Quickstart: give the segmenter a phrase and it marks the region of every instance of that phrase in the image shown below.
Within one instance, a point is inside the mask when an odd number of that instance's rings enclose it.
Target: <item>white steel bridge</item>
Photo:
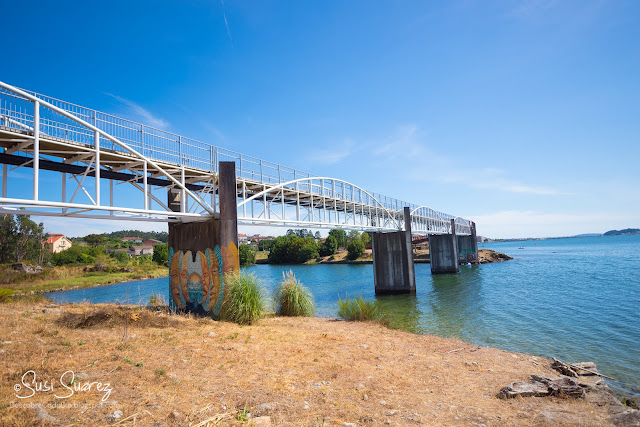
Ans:
[[[218,215],[218,161],[232,161],[236,163],[238,211],[238,224],[265,224],[292,227],[325,227],[372,231],[396,231],[404,228],[403,207],[411,209],[411,231],[417,234],[450,234],[454,219],[456,235],[471,235],[471,222],[462,218],[436,211],[429,207],[412,204],[368,191],[354,184],[333,177],[320,177],[97,111],[14,87],[0,81],[0,162],[2,166],[2,193],[0,199],[0,213],[147,221],[182,222],[204,220]],[[8,172],[16,169],[28,170],[33,182],[32,191],[8,198],[12,183]],[[62,175],[57,190],[42,194],[40,171],[56,171]],[[167,192],[169,188],[182,193],[180,212],[173,212],[167,205]],[[117,197],[120,185],[134,187],[140,196],[136,199]]]

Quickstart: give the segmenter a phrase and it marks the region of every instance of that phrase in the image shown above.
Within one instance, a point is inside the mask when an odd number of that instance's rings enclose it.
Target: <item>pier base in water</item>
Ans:
[[[436,235],[429,235],[430,265],[432,274],[459,273],[458,250],[458,240],[455,231],[455,226],[453,218],[451,221],[452,227],[452,234]]]
[[[376,295],[393,294],[416,294],[415,276],[413,256],[411,241],[411,232],[409,208],[405,208],[405,231],[400,231],[388,233],[373,233],[372,240],[372,249],[374,273],[374,283]]]

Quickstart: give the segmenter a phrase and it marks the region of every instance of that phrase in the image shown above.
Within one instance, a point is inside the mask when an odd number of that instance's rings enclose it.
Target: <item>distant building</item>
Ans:
[[[120,239],[124,242],[141,243],[143,242],[143,239],[139,237],[124,237]]]
[[[238,236],[238,243],[240,244],[247,243],[248,241],[248,236],[245,234],[239,233]]]
[[[152,246],[152,247],[158,244],[162,244],[162,242],[158,240],[152,239],[147,239],[142,242],[142,244],[145,246]]]
[[[72,242],[68,239],[62,234],[49,234],[49,236],[46,240],[42,242],[42,245],[47,247],[48,250],[52,253],[58,253],[65,250],[70,248],[72,246]]]
[[[129,248],[127,253],[131,256],[152,255],[153,255],[154,251],[153,245],[134,245]]]

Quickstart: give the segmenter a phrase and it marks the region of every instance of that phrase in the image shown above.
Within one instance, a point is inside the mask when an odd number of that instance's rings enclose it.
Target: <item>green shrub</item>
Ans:
[[[0,303],[4,303],[11,302],[11,298],[10,297],[14,294],[14,290],[4,288],[0,288]]]
[[[283,272],[283,280],[277,288],[275,292],[275,310],[278,315],[287,316],[300,316],[309,317],[315,315],[315,307],[311,291],[296,279],[293,272],[289,270],[288,274]]]
[[[275,239],[268,256],[269,263],[274,264],[287,264],[302,263],[318,257],[318,245],[313,237],[308,237],[302,238],[295,234],[291,234],[284,236],[280,236]]]
[[[154,245],[153,261],[162,266],[168,266],[168,257],[169,251],[167,242],[166,243],[158,244]]]
[[[130,257],[127,252],[123,251],[119,251],[115,252],[116,251],[112,252],[111,251],[111,256],[121,263],[127,263],[130,259]]]
[[[361,256],[364,252],[365,246],[361,239],[360,239],[350,241],[347,245],[347,252],[348,250],[347,259],[354,260]]]
[[[336,253],[338,246],[338,242],[333,235],[329,235],[325,240],[319,247],[319,252],[320,256],[328,256],[333,255]]]
[[[246,244],[242,244],[239,248],[239,261],[241,266],[245,266],[255,264],[256,252],[254,248]]]
[[[250,324],[260,319],[265,307],[264,294],[261,283],[254,274],[250,274],[243,271],[237,273],[232,273],[225,276],[225,280],[226,292],[221,314],[222,319],[234,322],[240,324]]]
[[[381,310],[377,301],[367,300],[360,296],[353,299],[352,298],[340,299],[338,301],[338,317],[345,320],[352,321],[371,321],[383,323],[387,323],[385,316]]]

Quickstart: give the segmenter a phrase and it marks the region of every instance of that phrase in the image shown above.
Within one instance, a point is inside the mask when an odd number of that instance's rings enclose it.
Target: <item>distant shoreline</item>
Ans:
[[[269,263],[267,258],[256,260],[255,265],[262,265],[266,264],[271,265],[329,265],[333,264],[342,265],[346,264],[359,265],[373,264],[373,259],[363,259],[349,260],[343,257],[339,259],[330,260],[329,257],[323,257],[323,259],[319,261],[316,259],[300,264],[273,264]],[[478,250],[478,261],[472,262],[470,263],[475,265],[501,262],[514,259],[506,254],[489,249],[483,249]],[[414,263],[421,264],[429,264],[430,262],[428,251],[420,251],[414,255]],[[371,258],[370,255],[366,258]]]

